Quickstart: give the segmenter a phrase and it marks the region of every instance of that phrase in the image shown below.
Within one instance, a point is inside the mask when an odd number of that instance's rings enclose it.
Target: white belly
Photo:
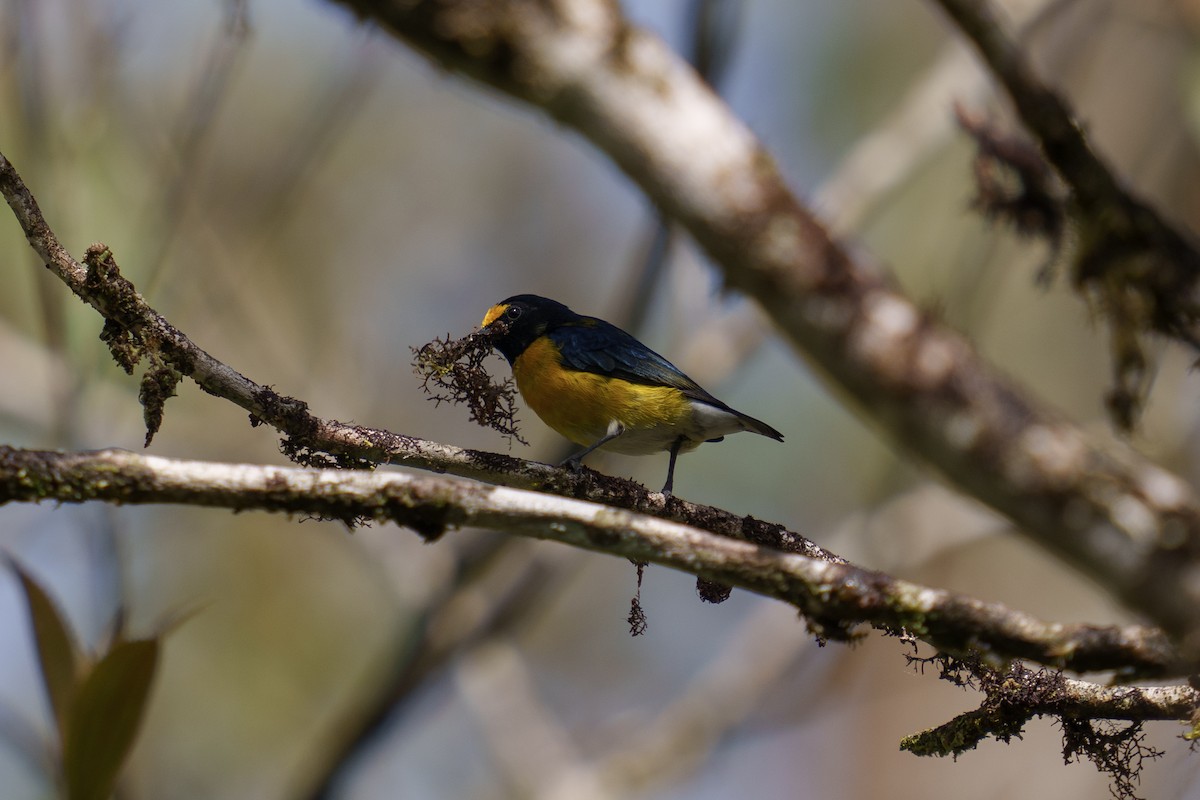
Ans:
[[[626,429],[624,433],[598,449],[629,455],[644,455],[669,450],[681,435],[685,440],[680,448],[680,452],[690,452],[706,441],[748,429],[736,415],[702,402],[691,401],[691,419],[683,426],[660,426],[636,429]]]

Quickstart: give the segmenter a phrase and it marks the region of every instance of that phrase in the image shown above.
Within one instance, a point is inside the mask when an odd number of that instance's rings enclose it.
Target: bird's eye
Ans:
[[[515,321],[522,315],[522,309],[517,306],[510,306],[505,310],[504,315],[505,319],[509,321]]]

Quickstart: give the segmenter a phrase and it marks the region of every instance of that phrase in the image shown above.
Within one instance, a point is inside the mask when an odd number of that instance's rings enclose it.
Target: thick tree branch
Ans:
[[[394,33],[447,69],[473,77],[537,108],[588,138],[612,159],[668,215],[687,228],[723,271],[728,284],[757,298],[786,336],[898,442],[939,469],[952,483],[1009,516],[1042,545],[1064,557],[1189,644],[1189,653],[1200,653],[1200,582],[1192,579],[1200,552],[1200,505],[1184,482],[1132,453],[1102,451],[1075,426],[1035,402],[981,360],[965,340],[916,308],[877,267],[851,256],[792,195],[763,147],[691,70],[657,38],[626,23],[616,3],[598,0],[459,2],[451,0],[339,0]]]
[[[1023,49],[1007,34],[988,0],[934,0],[974,45],[992,72],[1007,91],[1024,124],[1038,138],[1050,162],[1077,195],[1077,201],[1088,214],[1098,216],[1115,212],[1125,215],[1133,213],[1142,203],[1134,200],[1096,153],[1064,100],[1046,86],[1036,77]],[[1135,228],[1138,224],[1163,225],[1163,221],[1147,209],[1149,217],[1141,221],[1128,217],[1108,222],[1118,228]],[[1180,234],[1167,228],[1162,235],[1181,240]]]
[[[1126,186],[1095,151],[1067,102],[1038,79],[1024,51],[1002,26],[989,0],[934,0],[973,44],[990,70],[1006,90],[1026,128],[1033,134],[1046,158],[1070,189],[1069,213],[1075,226],[1078,245],[1072,273],[1076,284],[1093,292],[1096,306],[1111,326],[1115,386],[1107,399],[1118,425],[1132,429],[1151,381],[1150,357],[1140,341],[1148,331],[1168,336],[1200,351],[1200,253],[1195,236],[1178,228]]]
[[[1095,224],[1103,224],[1113,237],[1131,237],[1174,253],[1180,260],[1179,267],[1194,275],[1200,270],[1200,257],[1191,238],[1177,230],[1144,202],[1129,191],[1096,153],[1066,101],[1037,78],[1023,50],[1004,29],[989,0],[934,0],[974,45],[989,68],[1008,93],[1024,124],[1037,138],[1050,162],[1070,187],[1081,210]]]
[[[432,540],[450,528],[471,525],[556,541],[633,560],[660,564],[794,604],[819,634],[845,638],[856,624],[866,623],[888,631],[906,631],[944,652],[979,653],[993,661],[1022,658],[1077,671],[1118,669],[1144,674],[1173,674],[1180,666],[1178,655],[1160,631],[1139,626],[1107,627],[1045,623],[1000,605],[914,584],[850,565],[780,551],[665,520],[587,502],[449,477],[354,470],[321,470],[174,460],[115,450],[73,453],[24,450],[0,446],[0,504],[10,502],[99,500],[121,504],[172,503],[242,510],[254,509],[348,520],[367,519],[397,522]]]

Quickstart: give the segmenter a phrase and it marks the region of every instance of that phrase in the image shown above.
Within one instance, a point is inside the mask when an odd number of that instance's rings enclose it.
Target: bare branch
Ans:
[[[459,690],[478,721],[490,750],[514,796],[537,798],[577,798],[581,800],[601,800],[612,797],[572,741],[568,731],[539,697],[536,683],[517,648],[508,642],[490,641],[474,649],[455,671]]]
[[[820,635],[846,639],[856,624],[867,623],[888,631],[905,630],[942,651],[954,653],[980,652],[990,659],[1024,658],[1077,671],[1123,669],[1145,674],[1174,673],[1183,665],[1162,632],[1139,626],[1105,627],[1046,623],[1003,606],[912,583],[850,565],[780,551],[672,522],[597,504],[448,477],[344,470],[319,470],[164,459],[118,450],[71,453],[24,450],[0,446],[0,503],[51,500],[62,502],[175,503],[242,510],[255,509],[346,520],[368,519],[397,522],[433,540],[450,528],[471,525],[556,541],[629,559],[659,564],[788,602],[803,612],[811,628]]]
[[[779,607],[764,603],[755,608],[681,691],[658,714],[633,719],[627,726],[628,733],[615,747],[595,760],[593,769],[615,796],[633,796],[671,781],[703,764],[731,731],[736,729],[780,692],[795,673],[800,655],[808,644],[794,632],[794,621],[780,613]]]

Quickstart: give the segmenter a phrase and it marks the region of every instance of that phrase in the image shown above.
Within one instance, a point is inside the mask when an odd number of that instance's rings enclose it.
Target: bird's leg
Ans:
[[[662,490],[663,496],[671,496],[673,487],[673,476],[677,457],[686,438],[680,435],[672,445],[669,451],[669,462],[667,478]]]
[[[563,461],[559,466],[568,468],[573,471],[578,470],[581,465],[581,460],[586,456],[598,448],[622,435],[625,431],[625,427],[615,420],[610,423],[606,434],[602,438],[575,454]]]

